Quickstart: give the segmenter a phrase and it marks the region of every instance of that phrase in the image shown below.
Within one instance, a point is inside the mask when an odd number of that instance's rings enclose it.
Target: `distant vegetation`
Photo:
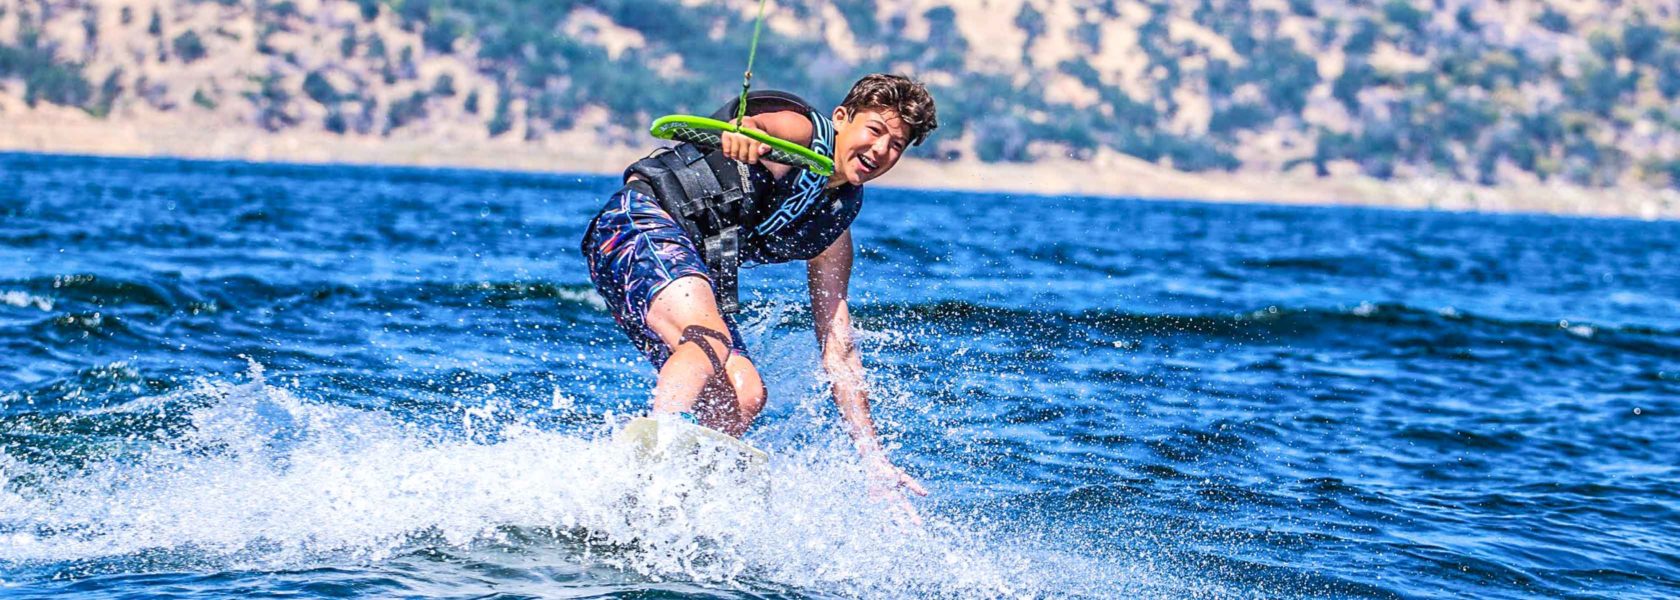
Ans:
[[[870,0],[778,1],[779,17],[806,24],[800,34],[767,27],[759,49],[757,85],[793,90],[819,103],[834,103],[857,75],[874,71],[906,72],[930,81],[940,102],[942,130],[919,155],[947,159],[971,155],[985,161],[1029,161],[1053,155],[1087,158],[1104,148],[1187,170],[1308,169],[1323,174],[1347,168],[1378,177],[1430,175],[1496,184],[1517,176],[1601,186],[1633,183],[1680,188],[1680,22],[1673,7],[1652,12],[1616,1],[1584,14],[1578,2],[1541,2],[1518,23],[1504,5],[1446,0],[1365,2],[1290,0],[1274,11],[1238,0],[1027,2],[1013,18],[1011,35],[965,37],[960,27],[966,5],[939,6],[910,15]],[[519,129],[530,139],[573,128],[583,107],[603,106],[611,116],[609,135],[633,141],[651,117],[672,112],[708,112],[734,92],[747,52],[753,3],[662,0],[354,0],[356,23],[303,16],[289,0],[200,0],[253,19],[257,51],[281,59],[262,72],[219,84],[249,102],[248,121],[271,130],[306,126],[346,134],[386,135],[439,116],[438,103],[448,102],[494,137]],[[101,115],[126,96],[145,95],[150,84],[111,69],[95,72],[65,56],[37,27],[51,10],[25,2],[15,39],[0,41],[0,79],[20,84],[26,102],[79,106]],[[214,56],[216,44],[238,39],[229,32],[182,29],[153,12],[138,16],[123,8],[123,19],[145,23],[159,53],[180,67]],[[337,32],[324,64],[272,46],[272,37],[313,27]],[[460,57],[494,85],[484,90],[447,77],[421,82],[416,65],[426,57]],[[641,38],[609,53],[601,39],[569,35],[584,12]],[[1026,38],[1012,61],[981,60],[983,45]],[[216,94],[195,89],[189,109],[237,110]],[[396,47],[381,36],[374,22],[392,23],[420,41]],[[837,18],[857,48],[834,48],[826,19]],[[314,103],[325,117],[302,118],[298,103]],[[1086,92],[1082,101],[1065,97],[1066,79]],[[1117,68],[1116,53],[1135,58],[1136,68]],[[97,22],[89,19],[86,38],[98,42]],[[1111,32],[1119,22],[1136,40]]]
[[[14,43],[0,45],[0,78],[22,80],[25,101],[31,105],[43,101],[55,104],[78,106],[86,105],[93,99],[92,88],[79,65],[58,60],[51,46],[43,43],[38,31],[31,28],[21,28]]]

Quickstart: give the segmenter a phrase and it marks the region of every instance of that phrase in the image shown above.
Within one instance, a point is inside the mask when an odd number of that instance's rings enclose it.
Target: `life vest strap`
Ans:
[[[627,173],[641,176],[646,185],[663,207],[694,241],[711,276],[715,299],[721,312],[731,314],[739,311],[738,282],[742,225],[749,202],[747,188],[751,181],[738,162],[727,158],[717,151],[703,151],[691,144],[684,143],[668,149],[660,149],[629,167]]]
[[[660,203],[695,243],[710,273],[719,310],[726,314],[739,312],[738,276],[742,259],[743,236],[762,218],[760,196],[774,194],[774,184],[759,190],[753,190],[752,175],[745,164],[728,158],[720,150],[705,148],[684,142],[669,148],[661,148],[630,166],[626,172],[626,178],[633,174],[643,178],[626,185],[642,184]],[[748,93],[745,101],[763,109],[794,110],[816,119],[808,102],[790,93],[766,90]],[[739,113],[739,99],[734,99],[713,117],[719,120],[731,119]]]

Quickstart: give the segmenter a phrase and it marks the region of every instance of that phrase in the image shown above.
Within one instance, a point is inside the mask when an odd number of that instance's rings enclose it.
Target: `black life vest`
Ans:
[[[773,207],[767,207],[777,187],[767,168],[762,165],[747,165],[728,158],[719,150],[681,142],[673,147],[659,149],[628,167],[624,176],[639,175],[642,179],[625,184],[655,198],[695,242],[710,273],[718,306],[722,313],[731,314],[739,311],[738,276],[742,261],[742,241]],[[795,95],[777,91],[761,91],[748,94],[749,113],[792,109],[808,117],[813,113],[810,105]],[[739,98],[728,103],[711,116],[716,120],[731,121],[736,117]]]

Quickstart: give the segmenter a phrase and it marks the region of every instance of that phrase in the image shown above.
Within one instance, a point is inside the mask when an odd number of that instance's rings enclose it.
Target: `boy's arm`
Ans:
[[[772,136],[808,147],[814,134],[810,119],[797,111],[781,110],[750,115],[742,121],[742,128],[757,130]],[[758,163],[760,155],[770,152],[769,146],[739,133],[725,132],[721,135],[721,148],[725,156],[738,161],[750,164]],[[776,179],[781,177],[794,167],[765,160],[765,165]]]
[[[849,229],[818,256],[808,261],[808,280],[815,331],[821,348],[822,364],[830,379],[834,397],[856,448],[862,457],[869,476],[872,495],[890,501],[910,519],[919,523],[919,519],[901,491],[906,489],[918,495],[927,495],[926,490],[916,481],[891,463],[880,443],[870,412],[861,357],[854,340],[847,298],[854,254]]]

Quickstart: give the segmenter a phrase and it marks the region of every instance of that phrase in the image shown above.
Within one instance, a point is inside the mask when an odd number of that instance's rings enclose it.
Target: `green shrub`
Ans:
[[[122,68],[117,68],[108,74],[100,86],[96,98],[88,108],[88,112],[94,116],[103,118],[108,115],[116,100],[124,92],[121,83]]]
[[[1588,36],[1588,45],[1597,56],[1607,61],[1613,61],[1622,54],[1619,42],[1615,36],[1605,31],[1595,31]]]
[[[387,114],[387,125],[385,129],[386,133],[423,118],[427,115],[426,106],[427,96],[422,92],[415,92],[409,96],[392,103]]]
[[[1577,106],[1603,117],[1609,117],[1618,105],[1622,96],[1633,90],[1637,81],[1636,77],[1631,75],[1625,76],[1619,74],[1613,65],[1595,61],[1584,61],[1580,76],[1567,82],[1565,89],[1570,98]]]
[[[1669,46],[1660,50],[1655,59],[1656,83],[1658,89],[1665,98],[1674,99],[1680,96],[1680,47]]]
[[[1530,68],[1520,56],[1501,50],[1484,53],[1477,66],[1479,70],[1480,78],[1475,84],[1488,89],[1495,89],[1502,86],[1509,86],[1514,87],[1520,85],[1523,81]]]
[[[1258,53],[1251,57],[1244,79],[1261,84],[1274,111],[1285,113],[1297,113],[1305,107],[1307,96],[1319,80],[1316,59],[1298,51],[1288,39],[1275,38],[1264,41],[1257,49]]]
[[[1362,59],[1350,57],[1344,67],[1343,71],[1332,84],[1332,96],[1340,101],[1350,110],[1357,110],[1360,106],[1358,95],[1360,91],[1371,85],[1378,78],[1375,69]]]
[[[1103,86],[1099,72],[1084,58],[1067,59],[1058,65],[1059,70],[1075,78],[1086,86],[1096,89]]]
[[[1014,20],[1015,26],[1026,34],[1026,41],[1022,48],[1024,54],[1037,38],[1045,33],[1047,27],[1045,17],[1031,3],[1023,2]]]
[[[1461,30],[1472,33],[1480,32],[1480,25],[1475,19],[1474,11],[1468,6],[1462,6],[1455,12],[1455,21]]]
[[[367,43],[367,55],[382,60],[387,60],[387,48],[383,39],[378,33],[371,33]]]
[[[207,50],[202,40],[194,31],[189,30],[174,38],[172,46],[176,57],[187,63],[192,63],[207,56]]]
[[[1499,109],[1487,100],[1455,99],[1444,104],[1438,119],[1431,120],[1440,127],[1440,134],[1445,137],[1465,142],[1472,142],[1481,136],[1482,132],[1499,121]]]
[[[1428,20],[1428,14],[1413,6],[1408,0],[1389,0],[1382,7],[1383,14],[1386,21],[1413,33],[1421,33],[1424,25]]]
[[[1567,16],[1557,11],[1551,5],[1545,5],[1542,9],[1541,13],[1536,19],[1536,23],[1541,27],[1554,33],[1565,34],[1571,32],[1571,24]]]
[[[837,8],[854,36],[861,42],[866,43],[871,42],[879,38],[881,29],[876,20],[877,11],[873,0],[836,0],[831,3]]]
[[[93,43],[97,42],[99,35],[99,30],[97,17],[97,13],[91,11],[84,14],[82,25],[86,38],[89,43]],[[4,10],[0,8],[0,17],[4,17]]]
[[[1211,117],[1208,127],[1209,132],[1215,134],[1229,134],[1237,131],[1251,129],[1268,123],[1272,120],[1270,111],[1265,107],[1247,103],[1239,103],[1215,111]]]
[[[1368,19],[1360,18],[1353,25],[1353,30],[1341,49],[1350,56],[1370,54],[1374,49],[1378,36],[1378,27]]]
[[[256,49],[260,54],[269,55],[273,55],[278,51],[270,42],[270,38],[280,30],[277,25],[270,23],[262,25],[257,34]]]
[[[252,77],[253,82],[258,84],[258,90],[245,92],[244,96],[254,104],[258,110],[257,120],[258,125],[269,131],[277,131],[297,124],[296,118],[287,111],[292,97],[282,84],[282,77],[277,73],[271,72],[263,77]]]
[[[340,98],[340,94],[328,80],[318,71],[312,71],[306,75],[301,88],[307,96],[320,104],[327,105],[337,102]]]
[[[33,73],[26,79],[25,101],[32,107],[39,101],[44,100],[50,103],[68,106],[81,106],[92,98],[92,86],[82,75],[79,68],[75,67],[56,65]]]
[[[1646,62],[1653,58],[1662,45],[1664,34],[1662,29],[1645,21],[1642,15],[1621,32],[1621,46],[1626,56],[1635,62],[1642,63]]]
[[[335,134],[344,134],[348,129],[348,121],[337,107],[330,109],[323,122],[324,129]]]
[[[455,41],[464,34],[464,26],[457,20],[453,18],[445,18],[427,26],[422,36],[422,43],[426,48],[442,54],[452,54]]]
[[[1029,140],[1022,123],[1018,119],[995,119],[986,127],[976,131],[975,147],[978,157],[984,162],[1019,162],[1028,160],[1027,147]]]
[[[301,13],[295,2],[288,0],[282,0],[271,4],[263,0],[258,1],[258,19],[280,22],[299,17]]]
[[[1648,159],[1646,170],[1661,176],[1657,183],[1675,189],[1680,189],[1680,159]]]
[[[1229,170],[1240,166],[1240,162],[1232,155],[1216,146],[1210,139],[1189,139],[1168,134],[1158,134],[1151,139],[1156,153],[1170,159],[1174,168],[1188,171]]]
[[[1083,21],[1075,25],[1073,36],[1076,41],[1080,43],[1082,49],[1088,54],[1097,54],[1102,52],[1102,33],[1099,23],[1087,21]]]
[[[453,97],[457,92],[452,75],[447,73],[443,73],[435,80],[431,90],[432,95],[443,97]]]
[[[510,112],[511,93],[504,88],[498,94],[494,115],[487,126],[488,132],[491,137],[497,137],[511,130],[513,124]]]
[[[1208,92],[1212,97],[1221,98],[1229,96],[1240,82],[1239,78],[1241,74],[1227,61],[1219,59],[1210,59],[1203,72],[1206,79]]]
[[[418,70],[415,63],[414,52],[414,47],[410,46],[404,46],[399,54],[398,66],[401,78],[405,80],[412,80],[418,76]]]
[[[398,14],[401,18],[406,28],[412,31],[416,26],[422,26],[430,22],[433,5],[431,0],[402,0],[395,4]]]

